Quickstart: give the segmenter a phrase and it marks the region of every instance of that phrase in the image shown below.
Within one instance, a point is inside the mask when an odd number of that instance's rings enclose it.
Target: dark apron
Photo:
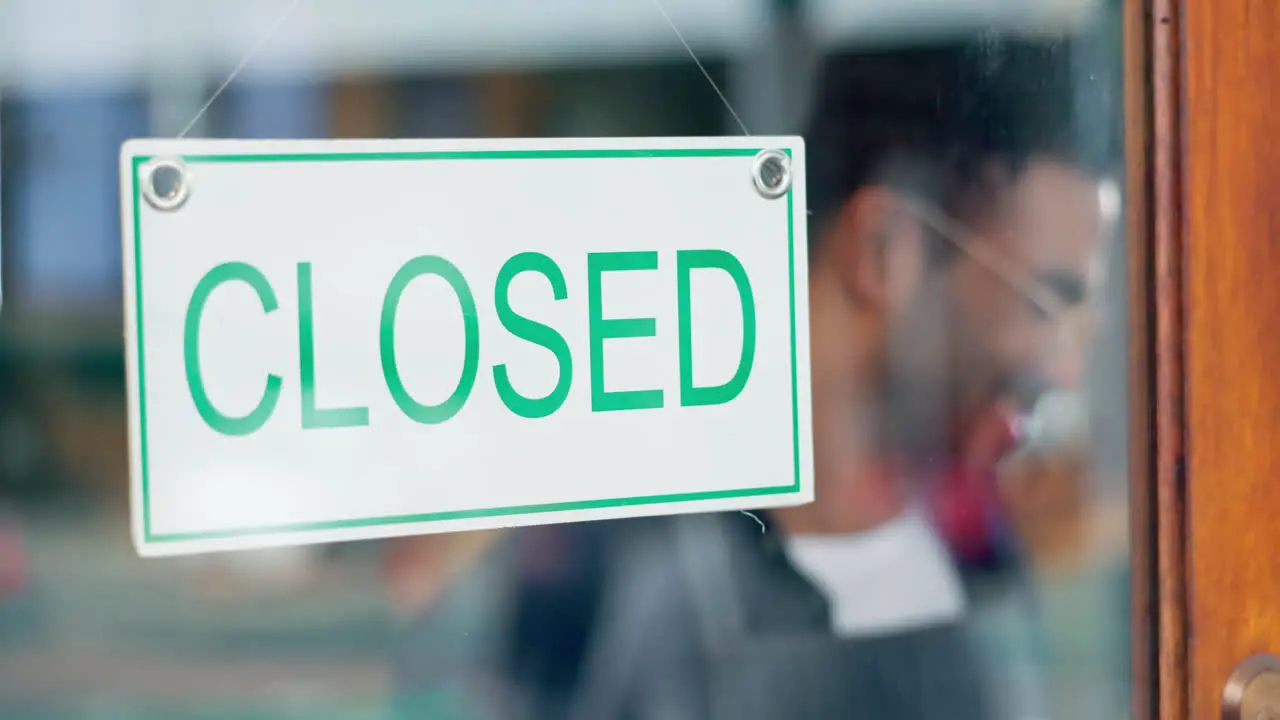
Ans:
[[[782,632],[752,628],[746,601],[762,592],[766,577],[754,578],[728,537],[710,516],[679,523],[678,542],[681,560],[694,595],[702,641],[708,660],[710,720],[864,720],[991,720],[995,717],[976,655],[962,626],[944,625],[874,637],[836,638],[823,627]],[[784,597],[768,597],[770,611],[790,612]]]

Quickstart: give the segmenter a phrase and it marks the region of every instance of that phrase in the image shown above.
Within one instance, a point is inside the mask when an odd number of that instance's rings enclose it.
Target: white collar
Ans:
[[[840,535],[800,535],[787,537],[784,543],[785,551],[793,563],[828,599],[831,605],[832,630],[840,637],[876,635],[957,621],[965,613],[965,601],[961,583],[944,545],[924,516],[918,511],[909,511],[886,523],[864,532]]]

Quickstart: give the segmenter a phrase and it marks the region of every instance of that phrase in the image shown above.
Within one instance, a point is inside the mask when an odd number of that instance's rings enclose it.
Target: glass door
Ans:
[[[1145,317],[1162,283],[1153,271],[1163,245],[1147,246],[1163,197],[1149,188],[1148,138],[1162,138],[1153,78],[1139,71],[1170,32],[1120,0],[1048,0],[1019,3],[917,0],[558,0],[536,3],[283,0],[248,4],[12,0],[0,6],[0,244],[5,296],[0,321],[0,715],[17,717],[868,718],[1114,718],[1154,710],[1168,696],[1168,617],[1150,617],[1170,588],[1156,581],[1167,504],[1152,505],[1164,446],[1146,414],[1164,326]],[[807,283],[815,502],[798,507],[627,518],[142,560],[130,544],[130,412],[120,265],[118,159],[124,137],[371,139],[743,135],[802,135],[806,153]],[[1199,306],[1246,318],[1212,277],[1244,248],[1202,263]],[[1224,187],[1198,190],[1193,219],[1227,223],[1233,201]],[[1190,388],[1186,417],[1207,423],[1219,407]],[[1208,157],[1232,124],[1188,136]],[[1190,339],[1187,372],[1216,360]],[[1245,349],[1242,330],[1204,346]],[[1200,605],[1205,622],[1222,622],[1227,605]],[[1190,50],[1221,52],[1205,29]],[[512,201],[496,192],[487,200],[498,214]],[[529,465],[530,485],[553,470]]]

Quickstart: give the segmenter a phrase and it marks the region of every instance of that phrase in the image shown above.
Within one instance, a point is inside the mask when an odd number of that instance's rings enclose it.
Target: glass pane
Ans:
[[[0,478],[0,716],[30,718],[677,718],[1111,718],[1127,716],[1130,702],[1126,364],[1120,1],[831,0],[257,1],[7,0],[0,3]],[[118,170],[120,143],[129,137],[304,138],[441,138],[742,135],[799,133],[806,138],[815,485],[817,501],[798,508],[616,520],[144,560],[131,547]],[[530,484],[554,471],[531,465]]]

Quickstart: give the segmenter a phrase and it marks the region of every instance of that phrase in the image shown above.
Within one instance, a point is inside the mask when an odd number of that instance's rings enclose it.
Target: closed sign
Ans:
[[[804,155],[799,137],[503,141],[130,141],[121,152],[134,531],[140,554],[161,555],[616,517],[794,505],[812,500]]]

